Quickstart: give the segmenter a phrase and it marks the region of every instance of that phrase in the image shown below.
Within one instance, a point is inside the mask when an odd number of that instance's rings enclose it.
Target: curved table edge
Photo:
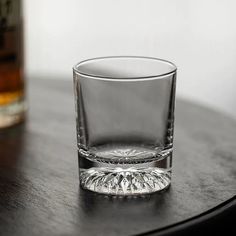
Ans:
[[[203,233],[211,232],[211,233],[215,232],[220,233],[234,232],[235,228],[233,226],[233,219],[235,219],[236,211],[236,195],[226,201],[214,207],[209,210],[198,215],[183,221],[158,229],[143,233],[137,235],[148,236],[158,236],[181,235],[199,235]]]

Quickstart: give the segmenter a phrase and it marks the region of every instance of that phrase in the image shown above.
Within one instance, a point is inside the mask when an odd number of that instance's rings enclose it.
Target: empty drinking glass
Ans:
[[[96,192],[115,195],[126,195],[150,193],[164,189],[170,185],[171,176],[174,118],[175,93],[176,81],[176,67],[173,63],[160,59],[145,57],[123,56],[90,59],[80,62],[73,68],[74,74],[74,83],[77,123],[77,136],[80,184],[84,188]]]

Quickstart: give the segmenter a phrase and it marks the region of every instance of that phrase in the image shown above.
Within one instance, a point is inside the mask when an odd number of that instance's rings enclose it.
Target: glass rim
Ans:
[[[167,76],[176,73],[177,69],[177,66],[173,63],[167,60],[154,57],[140,56],[105,56],[103,57],[96,57],[84,60],[83,60],[79,62],[73,66],[73,71],[78,74],[86,77],[92,79],[104,80],[117,81],[129,81],[146,80],[158,78]],[[91,62],[95,62],[101,60],[106,60],[109,59],[142,59],[156,61],[160,63],[165,63],[173,67],[173,69],[169,69],[171,70],[165,73],[153,74],[152,74],[144,76],[135,76],[121,77],[107,76],[103,76],[90,73],[86,73],[80,70],[79,67],[80,66],[86,63]]]

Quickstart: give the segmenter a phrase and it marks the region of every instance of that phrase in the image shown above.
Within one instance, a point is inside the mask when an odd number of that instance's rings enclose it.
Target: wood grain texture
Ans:
[[[133,235],[164,227],[197,215],[214,207],[235,195],[236,159],[236,121],[212,110],[181,100],[177,101],[176,112],[175,133],[173,165],[173,179],[171,187],[165,192],[133,198],[121,198],[109,197],[85,191],[80,189],[78,183],[74,105],[72,83],[54,80],[37,79],[29,81],[29,106],[28,119],[25,124],[0,132],[0,235],[101,235]]]

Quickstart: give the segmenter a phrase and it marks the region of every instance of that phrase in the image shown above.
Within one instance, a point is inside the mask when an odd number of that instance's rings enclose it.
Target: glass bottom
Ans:
[[[0,128],[6,128],[23,121],[25,117],[25,102],[22,100],[11,103],[7,105],[1,106],[0,107]]]
[[[84,155],[85,151],[83,150],[81,155],[81,149],[79,152],[80,178],[80,185],[85,189],[100,193],[114,195],[127,195],[148,194],[163,190],[169,186],[171,182],[171,168],[172,150],[162,151],[158,155],[154,155],[154,152],[149,150],[140,149],[140,147],[133,149],[125,147],[122,152],[121,148],[110,151],[107,150],[101,162],[101,155],[98,156]],[[150,152],[150,157],[145,155]],[[113,157],[111,157],[111,153],[115,153]],[[140,155],[134,157],[135,153]],[[119,153],[119,157],[116,157],[117,153]],[[125,153],[129,155],[129,159],[125,154]],[[120,160],[120,163],[115,161]],[[107,157],[110,157],[105,161]],[[98,153],[101,154],[100,150]]]

